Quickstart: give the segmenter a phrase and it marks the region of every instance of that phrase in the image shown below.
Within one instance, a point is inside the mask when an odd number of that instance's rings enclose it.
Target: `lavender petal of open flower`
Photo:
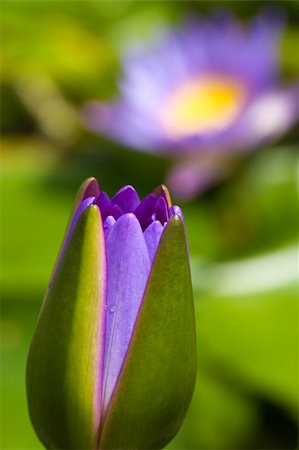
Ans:
[[[281,136],[299,119],[299,84],[283,87],[279,82],[279,44],[283,29],[283,21],[268,12],[262,14],[245,27],[230,15],[219,15],[210,19],[196,18],[188,19],[179,27],[164,32],[155,43],[138,51],[133,50],[123,55],[123,71],[118,83],[119,96],[110,102],[92,101],[85,106],[83,116],[86,127],[92,131],[103,134],[124,145],[137,150],[169,155],[179,159],[179,165],[189,154],[208,153],[216,155],[241,153],[258,147]],[[170,177],[175,193],[187,197],[209,186],[222,174],[218,167],[209,169],[205,175],[200,156],[197,162],[198,170],[194,172],[190,165],[190,177],[195,180],[187,193],[181,183],[182,173],[176,178],[177,168]],[[184,165],[185,172],[188,165]]]
[[[33,425],[41,441],[47,448],[70,449],[122,448],[127,449],[155,448],[164,446],[176,433],[183,419],[193,391],[196,367],[194,317],[188,253],[183,216],[180,208],[171,205],[167,189],[162,186],[141,200],[132,186],[125,186],[111,198],[97,186],[96,179],[89,179],[83,186],[77,199],[76,207],[56,264],[31,345],[27,367],[27,388],[29,411]]]

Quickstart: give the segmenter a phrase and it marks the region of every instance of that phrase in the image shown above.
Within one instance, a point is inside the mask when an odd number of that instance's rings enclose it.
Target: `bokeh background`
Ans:
[[[120,53],[126,45],[149,41],[165,27],[179,22],[184,15],[197,13],[209,16],[217,7],[232,12],[244,24],[255,17],[267,1],[225,2],[85,1],[39,1],[2,1],[1,28],[2,40],[1,110],[2,141],[1,174],[1,275],[2,297],[1,326],[1,449],[42,449],[32,429],[27,412],[24,379],[26,356],[43,296],[62,239],[77,187],[84,179],[92,175],[97,177],[104,188],[111,195],[124,184],[133,184],[143,196],[164,180],[172,160],[126,148],[104,137],[85,131],[80,116],[84,102],[94,99],[104,101],[117,94],[117,76],[121,72]],[[187,202],[180,202],[185,214],[191,254],[197,325],[198,355],[198,376],[194,396],[183,427],[168,449],[296,449],[299,404],[298,391],[298,305],[296,273],[298,229],[296,174],[298,146],[298,129],[294,125],[281,139],[257,149],[237,161],[229,177]],[[288,17],[279,50],[282,79],[290,83],[299,78],[298,51],[299,45],[299,10],[297,2],[280,1],[272,4],[282,8]]]

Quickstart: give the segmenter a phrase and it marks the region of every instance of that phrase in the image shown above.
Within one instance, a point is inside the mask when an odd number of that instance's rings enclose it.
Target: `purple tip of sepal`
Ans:
[[[162,185],[157,186],[153,191],[152,193],[157,197],[163,197],[165,200],[167,204],[168,208],[170,208],[172,204],[170,194],[166,186],[162,184]]]
[[[92,177],[93,178],[88,179],[86,183],[85,189],[82,194],[81,201],[82,201],[88,198],[89,197],[97,197],[99,196],[101,192],[100,187],[97,180],[96,179]]]
[[[164,197],[159,197],[157,200],[153,209],[152,218],[153,221],[158,220],[160,221],[162,225],[168,221],[169,217],[168,209],[167,204]]]
[[[135,215],[131,213],[122,216],[111,228],[106,241],[107,263],[107,271],[108,275],[107,284],[106,334],[105,341],[104,374],[103,396],[104,400],[104,411],[106,410],[117,382],[118,377],[126,354],[133,330],[140,305],[151,268],[151,262],[141,227]]]
[[[140,200],[138,195],[136,191],[132,186],[128,185],[120,189],[114,196],[111,201],[113,205],[118,205],[122,211],[124,213],[128,213],[132,212],[137,208],[140,203]]]
[[[164,229],[164,227],[159,220],[153,222],[148,226],[144,232],[144,236],[145,240],[151,260],[152,261],[153,261],[156,254],[162,233]]]
[[[150,223],[152,222],[152,218],[151,217],[154,205],[157,200],[157,196],[153,194],[149,194],[143,199],[134,212],[135,215],[139,221],[143,230],[145,230]]]
[[[64,253],[69,242],[73,231],[79,218],[85,209],[89,206],[94,203],[95,199],[95,197],[89,197],[82,201],[79,206],[76,210],[73,217],[65,238],[60,252],[52,275],[49,284],[49,288],[51,287],[52,283],[53,280],[62,260]]]

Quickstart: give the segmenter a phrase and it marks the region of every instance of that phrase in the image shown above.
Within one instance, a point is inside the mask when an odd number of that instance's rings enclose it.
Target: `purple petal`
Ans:
[[[277,138],[288,130],[292,125],[298,121],[299,117],[299,83],[288,89],[276,89],[259,96],[251,103],[243,117],[243,139],[246,137],[247,148],[252,146],[256,143],[260,143],[266,141]]]
[[[134,212],[135,215],[139,221],[141,225],[143,230],[152,222],[152,218],[151,218],[153,210],[154,205],[157,200],[157,196],[153,194],[149,194],[144,198]]]
[[[96,203],[99,207],[103,221],[104,221],[109,214],[112,207],[110,199],[106,192],[101,192],[101,194],[97,197],[96,202]]]
[[[159,197],[161,198],[158,198],[155,204],[153,211],[152,220],[158,220],[163,224],[168,221],[169,216],[168,211],[167,203],[163,197]]]
[[[148,278],[151,267],[151,262],[143,234],[139,223],[134,214],[125,214],[119,219],[111,229],[106,242],[108,283],[107,288],[107,314],[105,348],[104,373],[104,410],[106,409],[112,394],[127,351],[136,318]]]
[[[103,226],[104,228],[105,235],[105,239],[107,239],[107,236],[111,228],[112,228],[116,221],[114,217],[110,215],[106,218],[106,219]]]
[[[164,228],[160,222],[161,221],[154,221],[156,222],[152,222],[144,232],[144,236],[151,260],[153,261],[157,250],[162,233],[164,229]]]
[[[178,206],[175,205],[171,207],[169,211],[170,217],[174,215],[178,215],[182,220],[184,224],[184,221],[185,223],[184,218],[181,208]]]
[[[166,186],[162,184],[162,185],[157,186],[153,191],[152,193],[158,197],[163,197],[165,200],[167,204],[168,208],[170,208],[172,204],[170,194]]]
[[[123,213],[127,213],[132,212],[137,208],[140,203],[140,200],[138,195],[134,188],[132,186],[128,185],[119,190],[114,196],[111,201],[114,205],[118,205],[122,211]]]
[[[153,151],[162,145],[160,131],[160,126],[157,117],[149,117],[143,113],[138,113],[131,107],[124,102],[119,102],[103,104],[96,102],[91,102],[83,109],[83,119],[85,127],[94,132],[98,132],[103,133],[114,140],[121,142],[129,147],[138,147],[142,151]]]
[[[113,205],[113,207],[111,209],[109,214],[115,218],[116,220],[123,215],[123,212],[118,205]]]

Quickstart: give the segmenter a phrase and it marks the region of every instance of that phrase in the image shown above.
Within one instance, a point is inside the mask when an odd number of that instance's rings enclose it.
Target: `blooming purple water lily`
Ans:
[[[119,97],[109,103],[91,102],[84,109],[84,122],[90,130],[101,133],[129,147],[144,151],[170,155],[179,161],[169,176],[170,186],[177,195],[187,198],[208,187],[226,174],[228,157],[246,150],[257,148],[266,142],[275,139],[287,131],[299,117],[299,86],[283,87],[278,83],[278,55],[279,43],[283,28],[282,23],[268,14],[262,14],[246,28],[231,16],[222,14],[210,20],[197,18],[186,20],[182,26],[164,33],[158,42],[147,48],[123,55],[123,73],[118,83]]]
[[[80,190],[74,213],[52,276],[30,349],[27,367],[27,390],[29,410],[33,425],[45,448],[70,449],[130,449],[161,448],[174,436],[181,424],[192,395],[196,369],[194,316],[188,252],[183,215],[179,207],[172,206],[167,188],[160,186],[141,201],[133,186],[125,186],[111,198],[101,190],[95,179],[89,179]]]

